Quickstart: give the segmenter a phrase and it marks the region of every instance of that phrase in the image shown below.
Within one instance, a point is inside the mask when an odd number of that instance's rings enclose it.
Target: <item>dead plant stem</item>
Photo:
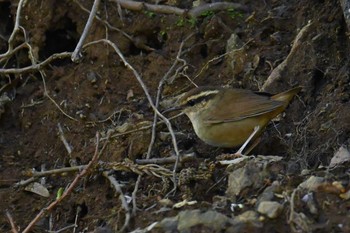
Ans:
[[[85,27],[77,45],[75,49],[72,54],[71,59],[74,62],[78,62],[81,58],[81,50],[86,39],[90,30],[97,11],[101,0],[94,0],[93,6],[88,19],[86,23]]]

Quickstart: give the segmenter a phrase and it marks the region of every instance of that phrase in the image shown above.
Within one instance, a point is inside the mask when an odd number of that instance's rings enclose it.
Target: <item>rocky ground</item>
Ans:
[[[0,5],[0,186],[0,232],[60,232],[135,232],[350,232],[349,199],[350,122],[349,25],[344,18],[347,1],[278,1],[274,0],[256,1],[246,0],[233,3],[176,1],[147,1],[143,6],[131,1],[109,0],[100,3],[89,31],[86,26],[94,2],[85,0],[75,1],[17,1],[1,0]],[[225,154],[232,153],[238,148],[222,149],[209,146],[197,138],[186,116],[175,117],[171,122],[181,160],[175,168],[177,154],[169,129],[163,122],[152,130],[154,115],[153,102],[161,112],[170,106],[176,96],[193,88],[194,84],[233,87],[276,93],[298,86],[303,88],[284,113],[268,126],[259,144],[252,152],[254,156],[227,166],[220,163]],[[84,31],[87,37],[78,53],[73,53]]]

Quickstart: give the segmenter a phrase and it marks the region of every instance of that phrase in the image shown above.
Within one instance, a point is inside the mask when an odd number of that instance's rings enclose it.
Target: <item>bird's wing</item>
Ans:
[[[209,117],[205,119],[205,123],[210,123],[212,124],[238,121],[244,119],[261,115],[270,112],[283,105],[283,102],[273,100],[269,97],[265,95],[260,95],[257,93],[252,92],[248,90],[238,89],[229,89],[225,91],[233,92],[229,95],[225,95],[223,94],[216,97],[222,99],[220,100],[226,103],[225,105],[217,106],[213,107],[211,113],[207,113]],[[215,117],[212,117],[213,116],[212,112],[215,113]]]

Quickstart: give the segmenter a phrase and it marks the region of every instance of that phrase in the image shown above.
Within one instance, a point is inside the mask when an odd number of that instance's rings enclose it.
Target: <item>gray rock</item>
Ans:
[[[272,201],[264,201],[260,203],[257,210],[258,212],[265,215],[270,218],[277,218],[283,209],[283,205],[280,204],[280,203]]]
[[[309,191],[317,191],[317,189],[319,186],[321,184],[326,180],[322,177],[311,176],[305,181],[298,185],[300,186],[297,187],[308,190]]]

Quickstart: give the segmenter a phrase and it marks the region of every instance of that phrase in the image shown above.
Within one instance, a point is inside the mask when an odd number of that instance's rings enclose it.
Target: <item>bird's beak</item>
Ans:
[[[176,107],[172,107],[167,109],[162,112],[162,114],[164,114],[170,112],[176,111],[180,111],[184,108],[181,106],[174,106]]]

